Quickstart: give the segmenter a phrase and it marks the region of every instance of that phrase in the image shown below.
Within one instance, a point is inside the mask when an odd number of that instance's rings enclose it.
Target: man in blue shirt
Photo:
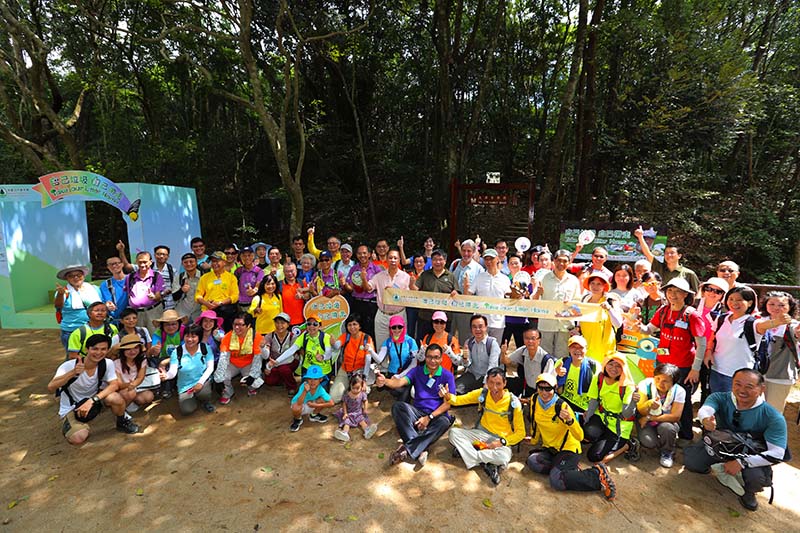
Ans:
[[[772,465],[786,460],[788,455],[787,425],[783,415],[767,403],[764,398],[765,384],[763,375],[751,368],[743,368],[736,371],[733,376],[732,392],[720,392],[711,394],[697,413],[705,431],[725,430],[741,434],[749,433],[753,438],[765,444],[766,450],[759,453],[751,453],[726,461],[708,451],[703,441],[685,449],[684,464],[689,471],[708,474],[709,468],[713,469],[718,480],[738,495],[741,505],[752,512],[759,506],[754,494],[772,485]],[[705,435],[703,440],[710,439],[709,435]]]
[[[124,270],[124,265],[121,259],[115,255],[107,259],[107,267],[111,273],[111,277],[103,282],[100,287],[102,301],[106,303],[110,317],[115,325],[119,325],[120,314],[128,307],[128,295],[124,288],[126,278]]]
[[[426,463],[428,455],[427,449],[447,431],[453,421],[448,412],[451,405],[440,397],[439,392],[440,387],[446,387],[450,394],[455,394],[455,380],[452,373],[441,367],[442,355],[442,348],[435,343],[428,346],[425,353],[425,365],[414,367],[406,376],[388,379],[380,373],[377,374],[376,386],[396,389],[411,385],[415,389],[414,405],[403,402],[396,402],[392,407],[392,415],[403,443],[391,454],[391,464],[396,464],[408,458],[415,460],[422,466]]]

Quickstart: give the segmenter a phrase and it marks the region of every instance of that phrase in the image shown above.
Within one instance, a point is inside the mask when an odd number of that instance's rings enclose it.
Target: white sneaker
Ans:
[[[420,454],[420,455],[417,460],[421,467],[425,465],[427,461],[428,457],[428,453],[429,452],[425,451]]]
[[[349,433],[346,432],[341,429],[337,429],[334,433],[334,437],[339,440],[342,441],[346,442],[350,441],[350,438]]]
[[[673,454],[670,452],[662,452],[660,459],[660,465],[665,468],[671,468],[674,463]]]
[[[377,424],[373,424],[369,426],[364,430],[364,438],[368,440],[372,438],[377,431],[378,428]]]
[[[139,405],[135,403],[131,402],[126,408],[127,413],[134,413],[138,411],[139,409]]]
[[[745,492],[743,485],[736,476],[728,474],[724,471],[724,463],[717,463],[711,466],[711,468],[715,474],[718,482],[732,491],[739,496],[743,496]]]

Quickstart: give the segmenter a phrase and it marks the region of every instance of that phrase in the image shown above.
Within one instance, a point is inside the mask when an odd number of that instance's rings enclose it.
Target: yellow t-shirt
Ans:
[[[223,301],[230,298],[231,303],[237,303],[239,296],[238,280],[234,275],[227,271],[223,271],[221,275],[217,276],[213,271],[211,271],[201,276],[195,294],[195,298],[199,303],[199,297],[209,301]],[[202,306],[202,310],[207,310],[206,306]]]
[[[270,297],[266,295],[261,296],[255,295],[251,303],[248,312],[256,318],[255,329],[257,333],[264,334],[271,333],[275,330],[274,321],[275,316],[282,312],[282,304],[281,299],[274,295]],[[258,308],[262,309],[258,315],[253,312]]]
[[[525,427],[521,404],[515,399],[513,418],[514,424],[514,429],[512,433],[507,413],[512,400],[512,394],[506,390],[500,401],[495,402],[487,391],[483,414],[479,425],[488,432],[505,439],[510,447],[524,439],[525,433]],[[483,389],[477,389],[460,396],[450,394],[449,403],[454,406],[461,405],[477,404],[481,393]]]
[[[620,397],[619,381],[612,384],[604,382],[598,394],[598,378],[594,377],[588,393],[590,399],[599,399],[599,402],[604,412],[600,413],[600,408],[598,408],[597,413],[609,429],[616,434],[618,417],[608,416],[609,413],[621,413],[625,405],[630,403],[635,386],[627,386],[624,392],[624,398]],[[621,437],[626,439],[630,437],[631,432],[633,428],[633,421],[620,420]],[[605,377],[600,378],[605,380]]]
[[[540,438],[544,447],[570,451],[578,454],[582,453],[580,444],[584,437],[583,429],[575,418],[574,412],[568,404],[564,404],[567,409],[571,412],[574,422],[569,426],[564,423],[557,415],[555,411],[555,407],[558,402],[554,402],[548,409],[544,409],[540,404],[535,407],[534,420],[536,424],[536,435],[534,435],[533,442],[536,442]],[[539,401],[535,398],[531,398],[531,401]],[[562,449],[562,442],[564,445]]]

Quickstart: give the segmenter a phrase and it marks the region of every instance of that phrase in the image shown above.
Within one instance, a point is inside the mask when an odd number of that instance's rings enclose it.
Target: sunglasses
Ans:
[[[717,268],[717,272],[730,273],[736,272],[735,271],[727,267]]]
[[[317,261],[320,262],[329,262],[332,260],[329,258],[321,258]]]
[[[703,292],[711,292],[718,295],[724,295],[725,291],[715,288],[707,286],[703,288]]]
[[[554,389],[554,387],[547,385],[548,386],[537,385],[537,389],[538,391],[547,392],[552,392]]]
[[[436,319],[438,320],[433,320],[432,323],[437,324],[446,324],[446,321],[444,320],[440,320]]]
[[[314,321],[313,321],[306,322],[306,325],[309,326],[318,326],[320,325],[319,322]]]
[[[395,325],[390,327],[391,330],[402,330],[404,326]]]
[[[601,255],[594,255],[591,257],[598,258],[604,259],[607,256]]]

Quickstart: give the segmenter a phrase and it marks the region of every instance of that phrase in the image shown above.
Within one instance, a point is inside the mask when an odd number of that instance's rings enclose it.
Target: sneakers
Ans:
[[[219,402],[222,405],[228,405],[231,401],[231,397],[227,397],[224,396],[220,397]]]
[[[724,471],[724,463],[717,463],[710,466],[714,472],[719,483],[728,488],[736,494],[741,497],[745,495],[744,485],[740,482],[737,476],[730,475]],[[746,507],[743,502],[742,505]]]
[[[482,463],[483,470],[487,475],[494,485],[500,485],[500,476],[499,467],[496,465],[488,463]]]
[[[754,511],[758,509],[758,504],[755,493],[750,492],[746,492],[742,495],[739,495],[739,501],[742,506],[746,509],[750,511]]]
[[[127,414],[128,413],[132,413],[130,414],[137,412],[139,409],[139,405],[133,402],[126,407]]]
[[[665,451],[661,453],[660,460],[660,465],[665,468],[671,468],[674,463],[674,457],[672,452]]]
[[[328,418],[326,415],[319,414],[315,413],[309,415],[309,420],[319,423],[323,423],[327,422]]]
[[[377,431],[378,427],[378,425],[377,424],[373,424],[369,426],[364,430],[364,438],[368,440],[372,438]]]
[[[347,442],[351,440],[348,432],[346,432],[341,429],[336,429],[334,432],[334,437],[339,440],[345,442]]]
[[[417,460],[421,467],[425,465],[427,461],[428,457],[428,451],[423,451],[417,459]]]
[[[216,408],[209,402],[204,402],[203,404],[203,408],[206,412],[211,413],[215,412]]]
[[[248,397],[252,397],[258,394],[258,393],[257,389],[254,389],[248,388],[247,393]]]
[[[598,475],[604,497],[609,501],[614,501],[616,494],[616,488],[615,484],[611,478],[605,463],[598,463],[593,466],[598,470]]]
[[[303,423],[303,419],[301,418],[295,418],[289,428],[291,432],[295,432],[299,430]]]
[[[137,434],[140,430],[139,426],[132,421],[132,419],[121,416],[117,417],[116,428],[118,431],[129,434]]]
[[[405,461],[408,456],[408,453],[406,449],[404,444],[402,444],[390,455],[390,464],[395,465],[403,461]]]

